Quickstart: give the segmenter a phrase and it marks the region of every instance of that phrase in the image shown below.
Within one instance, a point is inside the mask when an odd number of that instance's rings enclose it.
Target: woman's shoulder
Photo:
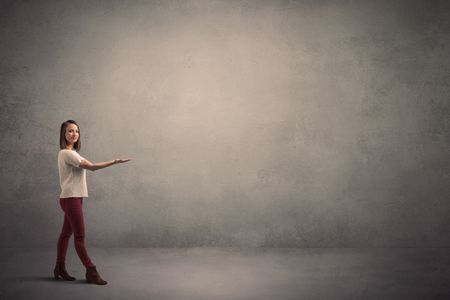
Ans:
[[[84,159],[77,151],[68,149],[61,149],[58,154],[58,161],[61,162],[65,161],[66,162],[80,161]]]
[[[61,149],[58,153],[58,155],[79,155],[79,153],[77,151],[69,149]]]
[[[57,153],[60,154],[64,154],[69,153],[73,150],[65,149],[59,149],[61,150]]]

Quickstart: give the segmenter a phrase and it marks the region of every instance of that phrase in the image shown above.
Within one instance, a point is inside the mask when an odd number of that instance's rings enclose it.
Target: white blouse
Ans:
[[[86,178],[86,170],[82,168],[79,168],[81,161],[85,159],[74,150],[63,149],[59,151],[58,158],[58,165],[60,182],[61,190],[60,198],[79,197],[88,197],[88,194]]]

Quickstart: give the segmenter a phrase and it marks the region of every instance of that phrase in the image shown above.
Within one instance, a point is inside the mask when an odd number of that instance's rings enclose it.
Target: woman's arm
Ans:
[[[96,163],[93,163],[85,159],[83,159],[80,164],[79,167],[82,168],[92,171],[96,171],[96,170],[108,167],[118,163],[124,163],[129,161],[132,159],[117,159],[109,161]]]

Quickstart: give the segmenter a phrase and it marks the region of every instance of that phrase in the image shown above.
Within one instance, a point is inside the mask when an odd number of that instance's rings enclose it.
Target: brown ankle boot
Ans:
[[[102,279],[97,271],[95,266],[92,267],[87,267],[86,270],[86,279],[88,283],[93,283],[99,285],[105,285],[108,283]]]
[[[65,265],[65,263],[60,263],[58,262],[55,267],[54,272],[54,277],[57,281],[59,278],[60,275],[64,281],[71,281],[75,280],[75,278],[69,275],[66,270]]]

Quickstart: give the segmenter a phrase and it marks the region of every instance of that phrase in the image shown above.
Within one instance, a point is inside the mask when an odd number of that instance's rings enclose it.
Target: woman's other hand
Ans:
[[[131,161],[131,159],[115,159],[114,162],[115,164],[129,162],[127,161]]]

